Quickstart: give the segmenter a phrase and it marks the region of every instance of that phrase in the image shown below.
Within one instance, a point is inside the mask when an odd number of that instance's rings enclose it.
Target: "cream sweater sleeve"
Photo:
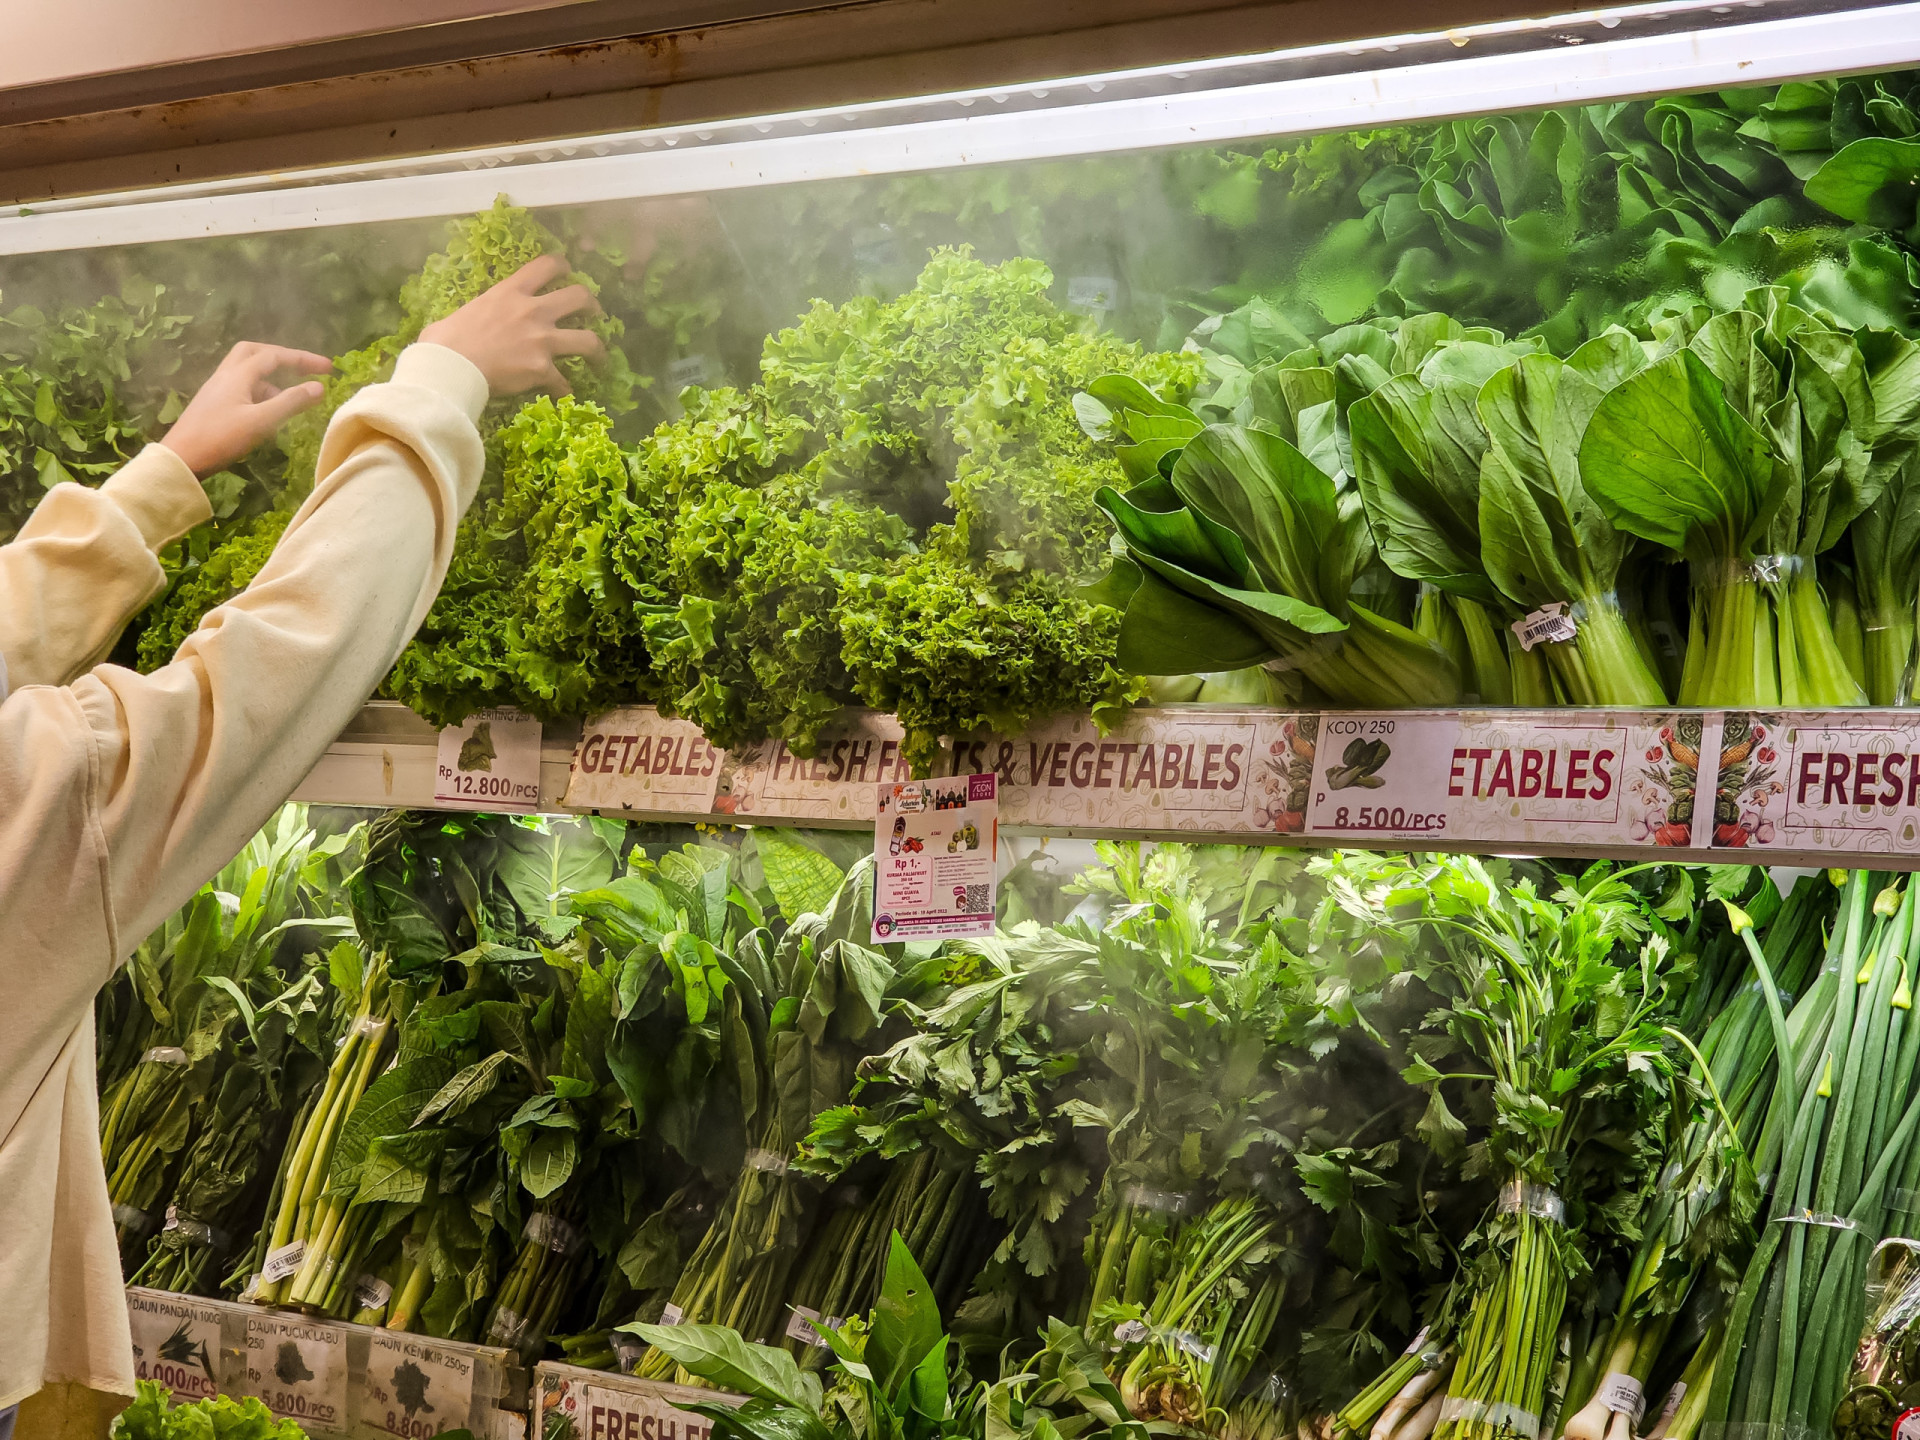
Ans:
[[[484,465],[476,421],[487,398],[487,381],[468,360],[439,346],[415,345],[402,355],[390,383],[365,388],[335,414],[323,444],[314,488],[251,586],[209,614],[168,665],[144,677],[112,665],[99,667],[70,687],[90,729],[117,955],[123,955],[235,853],[299,782],[386,673],[427,612],[447,569],[458,521],[472,499]]]
[[[152,444],[97,489],[64,482],[47,493],[12,542],[0,548],[0,693],[30,685],[64,685],[103,659],[132,615],[159,594],[165,583],[156,552],[211,516],[207,496],[187,465],[162,444]]]

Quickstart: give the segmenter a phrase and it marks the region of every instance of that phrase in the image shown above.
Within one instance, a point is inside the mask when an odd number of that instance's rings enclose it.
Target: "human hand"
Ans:
[[[579,355],[597,359],[604,355],[604,343],[590,330],[560,327],[560,320],[579,313],[598,313],[598,303],[584,285],[572,285],[545,296],[539,292],[569,271],[566,258],[549,254],[533,261],[448,316],[425,327],[419,339],[457,351],[481,370],[495,398],[538,388],[560,396],[571,390],[555,363],[560,356]]]
[[[202,479],[228,466],[271,437],[284,421],[320,402],[325,388],[316,380],[281,388],[273,382],[274,373],[285,370],[311,375],[331,371],[331,361],[316,353],[244,341],[231,349],[161,440]]]

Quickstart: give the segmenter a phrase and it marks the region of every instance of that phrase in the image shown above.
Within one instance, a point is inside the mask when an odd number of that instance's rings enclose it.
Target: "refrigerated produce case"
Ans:
[[[104,1144],[133,1280],[251,1302],[297,1353],[286,1412],[326,1375],[337,1434],[374,1416],[365,1325],[546,1361],[527,1395],[546,1436],[708,1422],[729,1436],[1140,1435],[1161,1424],[1220,1437],[1654,1440],[1749,1424],[1815,1433],[1893,1404],[1848,1374],[1873,1244],[1914,1224],[1913,910],[1901,875],[1920,851],[1920,730],[1911,717],[1920,501],[1920,6],[1651,5],[865,105],[40,204],[0,217],[0,526],[16,528],[44,485],[106,473],[230,340],[256,333],[340,356],[326,407],[210,486],[219,519],[168,557],[170,587],[115,658],[151,667],[260,565],[310,477],[325,414],[435,317],[552,243],[599,289],[613,364],[569,373],[575,394],[488,412],[489,476],[423,634],[269,833],[144,950],[101,1007]],[[992,939],[901,947],[873,930],[871,834],[878,782],[993,773],[1008,855]],[[530,732],[520,816],[478,813],[447,782]],[[211,991],[181,956],[186,936],[238,967]],[[224,1120],[260,1127],[243,1165],[213,1154]]]

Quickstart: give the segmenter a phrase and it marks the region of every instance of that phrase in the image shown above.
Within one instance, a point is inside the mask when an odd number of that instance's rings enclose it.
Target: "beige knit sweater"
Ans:
[[[150,447],[97,490],[58,485],[0,556],[0,957],[0,1409],[58,1380],[129,1394],[134,1382],[127,1317],[98,1138],[92,998],[138,943],[240,848],[299,782],[388,669],[425,614],[448,567],[456,525],[477,487],[484,460],[475,422],[488,396],[484,376],[459,354],[419,344],[402,354],[392,383],[365,388],[333,417],[312,491],[251,587],[208,615],[167,666],[147,676],[99,663],[130,616],[163,587],[155,551],[208,516],[207,501],[189,469],[161,445]]]

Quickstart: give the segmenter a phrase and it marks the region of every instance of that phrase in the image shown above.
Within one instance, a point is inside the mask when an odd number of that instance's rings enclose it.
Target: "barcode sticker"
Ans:
[[[1641,1382],[1630,1375],[1622,1372],[1608,1372],[1599,1387],[1598,1396],[1605,1408],[1614,1413],[1626,1413],[1636,1424],[1644,1410],[1644,1394]]]
[[[297,1274],[304,1262],[307,1251],[307,1241],[298,1240],[270,1251],[266,1257],[261,1273],[264,1283],[274,1283]]]
[[[677,1326],[683,1322],[683,1311],[681,1307],[668,1302],[664,1307],[658,1323],[664,1326]]]
[[[355,1302],[360,1309],[375,1310],[384,1308],[391,1300],[392,1290],[389,1282],[373,1274],[363,1273],[358,1278],[355,1289]]]
[[[822,1323],[820,1312],[809,1307],[794,1306],[785,1333],[789,1337],[816,1348],[831,1349],[830,1345],[808,1322]],[[839,1322],[830,1320],[823,1323],[832,1326]]]
[[[1575,619],[1566,613],[1568,602],[1552,602],[1531,612],[1512,624],[1511,629],[1519,640],[1524,651],[1530,651],[1537,644],[1566,642],[1575,638],[1578,628]]]

